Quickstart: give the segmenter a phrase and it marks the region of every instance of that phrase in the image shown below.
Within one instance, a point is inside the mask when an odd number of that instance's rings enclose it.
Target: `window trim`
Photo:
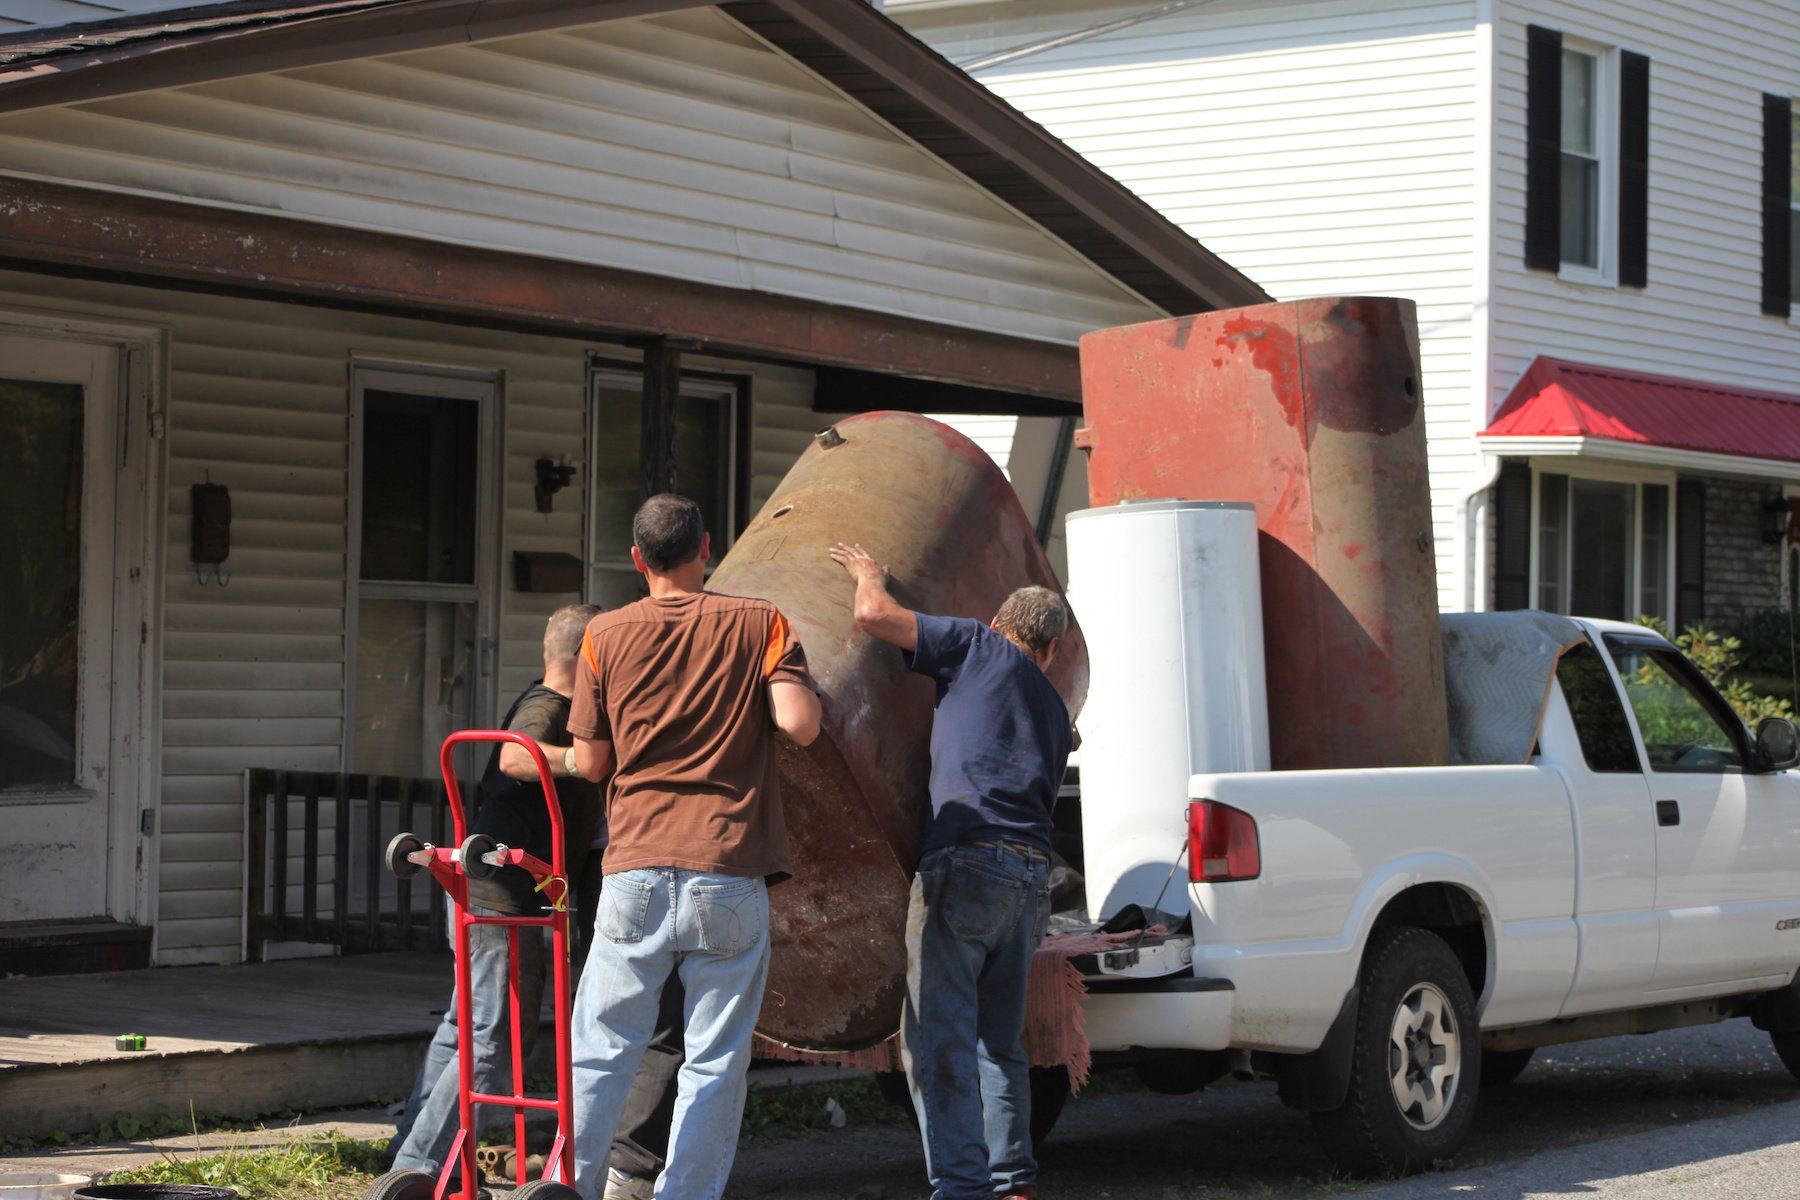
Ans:
[[[711,395],[727,403],[727,527],[722,541],[717,530],[709,530],[715,540],[708,573],[720,562],[731,547],[748,512],[753,430],[750,419],[752,376],[740,373],[682,367],[681,372],[681,396]],[[582,595],[585,603],[594,603],[594,572],[603,569],[633,569],[629,556],[598,561],[593,551],[595,492],[598,484],[593,448],[598,439],[601,410],[597,394],[601,385],[639,393],[643,386],[643,363],[591,353],[587,361],[582,465],[584,478],[581,529]]]
[[[1593,118],[1595,126],[1595,160],[1598,165],[1597,210],[1595,234],[1598,265],[1593,267],[1567,261],[1559,252],[1558,280],[1580,286],[1617,289],[1619,261],[1619,207],[1620,143],[1619,130],[1620,88],[1618,48],[1564,34],[1561,52],[1583,54],[1595,60]],[[1564,150],[1558,129],[1559,172],[1562,154],[1575,152]],[[1568,96],[1561,98],[1566,110]]]
[[[1631,595],[1636,602],[1643,597],[1642,523],[1645,485],[1664,486],[1668,493],[1665,532],[1666,548],[1663,587],[1663,612],[1654,614],[1633,613],[1628,619],[1641,615],[1655,615],[1673,624],[1677,581],[1675,545],[1677,473],[1610,464],[1588,464],[1568,457],[1532,458],[1529,462],[1531,474],[1529,541],[1529,595],[1531,608],[1541,608],[1542,565],[1540,559],[1541,479],[1546,474],[1634,486],[1633,533]],[[1565,555],[1572,553],[1572,540],[1565,529]]]

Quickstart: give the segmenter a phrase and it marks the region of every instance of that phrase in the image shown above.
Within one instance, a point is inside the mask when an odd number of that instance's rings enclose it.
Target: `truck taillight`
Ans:
[[[1188,857],[1190,882],[1215,883],[1258,878],[1260,871],[1260,849],[1256,822],[1249,814],[1212,800],[1191,802],[1188,811]]]

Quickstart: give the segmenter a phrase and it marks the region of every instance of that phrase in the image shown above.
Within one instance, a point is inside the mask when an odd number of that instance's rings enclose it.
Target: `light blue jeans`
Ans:
[[[759,1014],[770,956],[768,897],[764,880],[670,868],[645,868],[605,876],[592,945],[575,998],[573,1040],[576,1189],[589,1200],[597,1200],[605,1184],[607,1158],[625,1100],[656,1027],[664,981],[677,972],[685,989],[685,1061],[680,1070],[666,1165],[655,1186],[658,1200],[718,1200],[734,1160],[745,1097],[753,1030]]]
[[[957,847],[925,855],[913,884],[907,927],[908,962],[901,1051],[922,1135],[935,1200],[988,1200],[1036,1185],[1036,1164],[1031,1143],[1029,1064],[1022,1047],[1030,964],[1047,928],[1049,909],[1048,863],[997,843]]]
[[[460,1126],[456,996],[453,988],[449,1004],[431,1042],[388,1151],[393,1167],[437,1173]],[[508,931],[505,927],[475,926],[469,930],[472,986],[470,992],[474,1040],[474,1077],[477,1090],[490,1094],[510,1094],[512,1087],[508,1001]],[[529,1059],[537,1036],[548,956],[546,931],[534,928],[519,929],[520,980],[524,1054]],[[509,1110],[483,1106],[477,1109],[477,1125],[486,1130],[510,1116]],[[472,910],[481,915],[498,915],[492,910],[476,905]]]

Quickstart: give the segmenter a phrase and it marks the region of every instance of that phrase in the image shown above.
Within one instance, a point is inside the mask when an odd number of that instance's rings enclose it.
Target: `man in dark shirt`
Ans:
[[[600,610],[595,606],[573,605],[558,609],[548,620],[544,643],[544,676],[516,699],[503,725],[536,740],[552,770],[563,816],[565,867],[571,882],[579,879],[601,818],[598,786],[576,774],[567,726],[578,652],[586,625]],[[393,1167],[436,1173],[459,1125],[456,1002],[453,995],[429,1049],[388,1150]],[[479,806],[471,829],[550,863],[552,858],[548,815],[535,762],[524,748],[509,743],[496,746],[478,786]],[[510,1026],[507,1009],[507,929],[478,925],[470,930],[472,1012],[476,1087],[489,1093],[510,1091]],[[546,903],[523,868],[505,867],[491,880],[469,879],[469,901],[475,911],[486,914],[537,915]],[[525,1053],[528,1058],[536,1033],[548,958],[548,931],[519,931],[520,996]]]
[[[1021,1043],[1030,963],[1049,923],[1048,875],[1052,811],[1073,742],[1067,706],[1045,675],[1070,621],[1065,601],[1048,587],[1026,587],[1009,596],[990,623],[911,612],[888,595],[885,569],[859,546],[838,545],[830,553],[856,581],[854,617],[862,631],[900,648],[910,669],[936,681],[937,704],[931,739],[930,812],[907,918],[908,970],[901,1043],[936,1200],[985,1200],[1035,1197],[1036,1165],[1031,1145],[1029,1071]]]

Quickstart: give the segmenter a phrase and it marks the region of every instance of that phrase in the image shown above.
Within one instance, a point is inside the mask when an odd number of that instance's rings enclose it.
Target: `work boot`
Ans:
[[[607,1181],[602,1200],[654,1200],[654,1191],[655,1181],[638,1178],[624,1174],[616,1170],[609,1169]]]

